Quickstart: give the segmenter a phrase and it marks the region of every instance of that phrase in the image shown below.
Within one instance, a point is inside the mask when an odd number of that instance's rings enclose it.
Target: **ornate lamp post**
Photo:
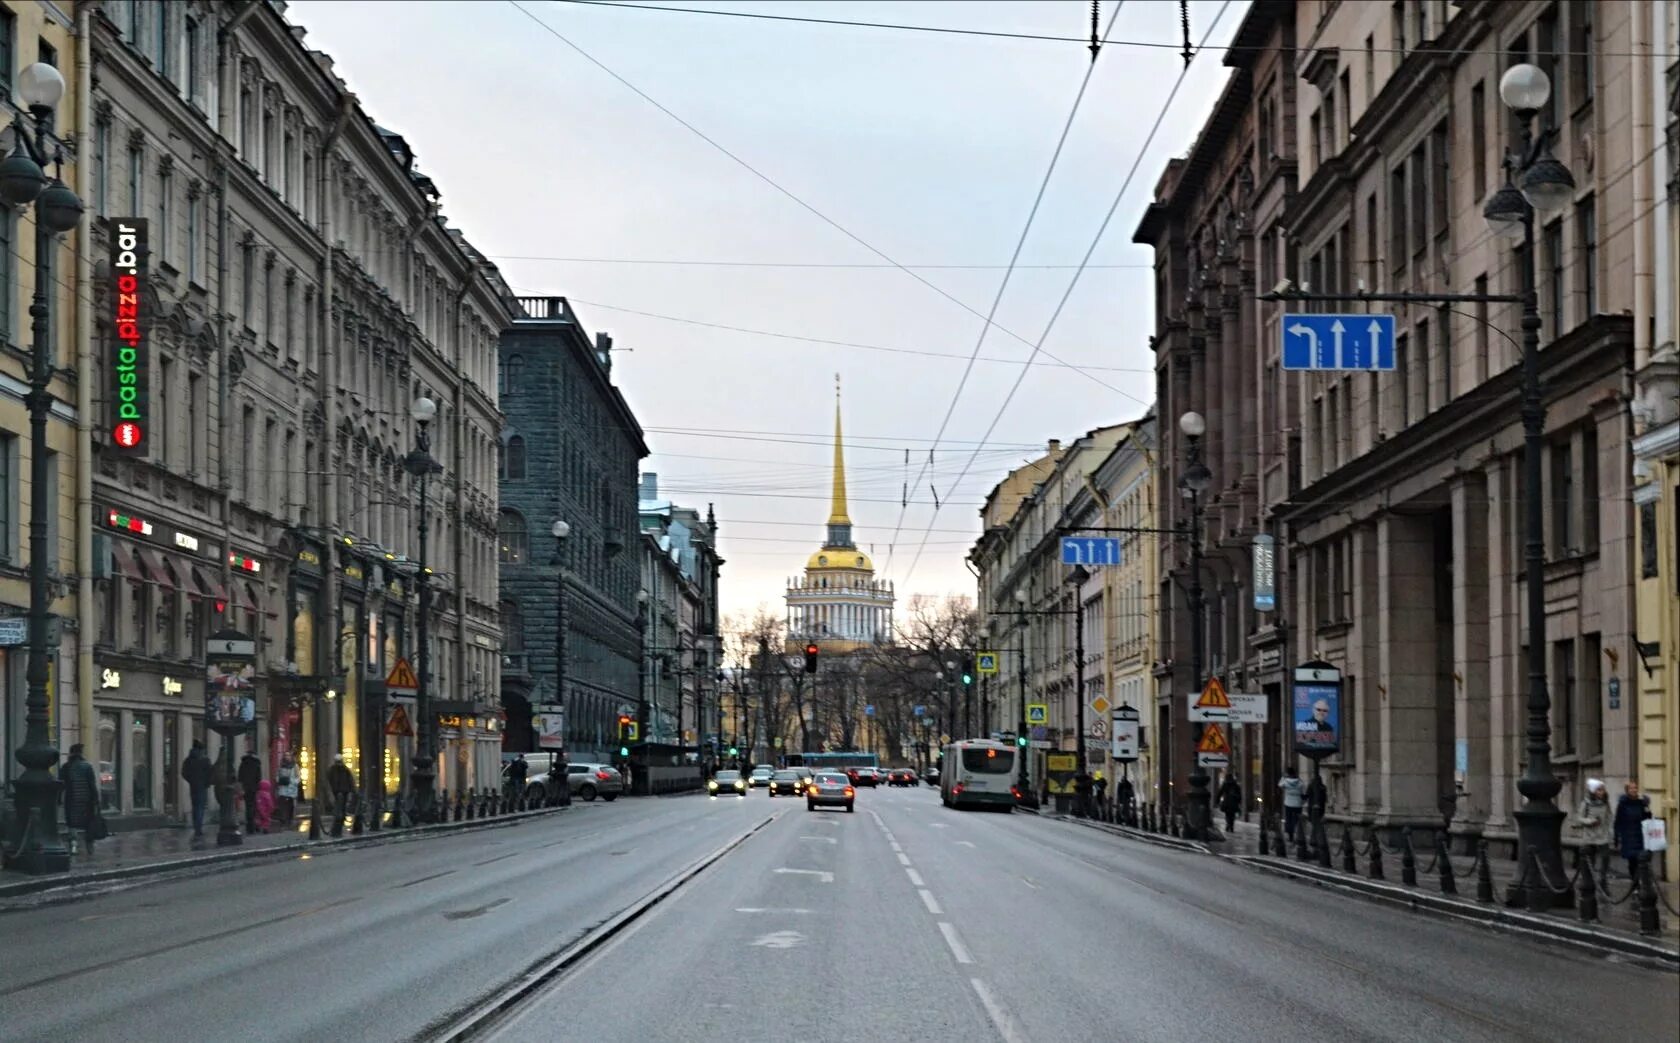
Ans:
[[[548,806],[570,805],[570,789],[566,774],[565,736],[570,733],[569,701],[566,696],[567,654],[566,636],[568,625],[566,610],[566,596],[567,580],[565,558],[566,544],[571,531],[569,523],[558,518],[551,524],[551,534],[556,542],[556,606],[555,655],[556,697],[565,726],[559,750],[555,751],[548,775]]]
[[[1187,533],[1190,555],[1189,600],[1193,685],[1198,691],[1203,684],[1204,602],[1201,575],[1201,496],[1211,484],[1212,474],[1201,458],[1201,439],[1206,429],[1205,418],[1199,413],[1190,410],[1179,417],[1179,428],[1187,438],[1186,468],[1179,480],[1180,493],[1190,502],[1190,516]],[[1190,789],[1187,798],[1186,815],[1192,838],[1205,839],[1212,820],[1211,809],[1210,776],[1198,765],[1193,742],[1190,754],[1192,761],[1188,781]]]
[[[1484,206],[1484,216],[1494,233],[1521,242],[1522,422],[1524,432],[1525,552],[1528,674],[1525,771],[1516,786],[1525,803],[1515,814],[1519,836],[1519,875],[1507,891],[1507,903],[1541,909],[1570,902],[1568,887],[1558,896],[1549,883],[1566,881],[1560,831],[1565,815],[1555,802],[1561,787],[1550,762],[1550,705],[1545,657],[1547,645],[1545,628],[1542,463],[1545,412],[1539,362],[1541,320],[1536,285],[1534,222],[1536,212],[1556,211],[1572,201],[1576,185],[1568,169],[1549,154],[1549,142],[1555,130],[1532,135],[1533,119],[1550,97],[1551,85],[1545,71],[1526,62],[1509,68],[1500,80],[1500,97],[1517,117],[1521,130],[1518,149],[1504,158],[1509,181]]]
[[[442,471],[442,465],[429,454],[428,424],[436,417],[437,406],[429,397],[419,397],[411,406],[410,415],[417,425],[416,446],[405,458],[405,467],[418,481],[417,548],[418,624],[417,633],[417,732],[415,752],[411,759],[411,784],[414,821],[422,823],[436,821],[435,793],[436,723],[430,700],[429,683],[431,592],[429,581],[432,571],[428,564],[428,535],[427,494],[429,477]]]
[[[1030,785],[1029,769],[1030,753],[1030,733],[1026,715],[1027,683],[1026,652],[1026,605],[1029,597],[1024,589],[1017,589],[1015,593],[1018,636],[1017,670],[1018,696],[1017,748],[1019,756],[1018,787],[1020,794],[1017,801],[1029,807],[1036,806],[1036,801]]]
[[[25,705],[26,735],[16,754],[24,769],[15,782],[15,819],[4,847],[4,867],[33,874],[64,872],[69,868],[68,853],[57,827],[59,784],[50,772],[60,757],[48,729],[50,703],[48,633],[50,622],[49,564],[54,552],[48,546],[49,512],[57,507],[43,493],[51,486],[47,462],[47,422],[52,402],[49,388],[53,372],[47,287],[51,284],[55,237],[78,226],[83,210],[81,200],[56,176],[49,178],[42,168],[49,162],[60,167],[63,151],[51,132],[53,112],[66,87],[60,73],[50,65],[35,62],[18,75],[17,93],[30,117],[19,116],[9,133],[16,146],[0,164],[0,200],[17,209],[35,203],[35,286],[30,308],[32,349],[29,390],[25,397],[31,425],[30,486],[37,494],[30,497],[29,544],[30,605],[28,618],[27,691]]]

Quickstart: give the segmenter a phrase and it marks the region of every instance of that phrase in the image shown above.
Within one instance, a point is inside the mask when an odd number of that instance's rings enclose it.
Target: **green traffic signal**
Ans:
[[[732,745],[728,750],[728,754],[733,757],[738,755],[738,748]]]
[[[1018,747],[1025,747],[1028,743],[1027,736],[1017,736],[1016,743]]]
[[[628,757],[629,751],[625,745],[620,747],[619,755],[622,757]]]
[[[964,686],[968,686],[972,684],[973,680],[972,675],[965,672],[962,676],[962,682]]]

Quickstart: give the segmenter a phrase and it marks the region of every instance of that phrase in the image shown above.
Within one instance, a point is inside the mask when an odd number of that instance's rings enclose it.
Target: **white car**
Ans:
[[[768,787],[776,771],[771,765],[756,765],[750,773],[750,785],[755,788]]]

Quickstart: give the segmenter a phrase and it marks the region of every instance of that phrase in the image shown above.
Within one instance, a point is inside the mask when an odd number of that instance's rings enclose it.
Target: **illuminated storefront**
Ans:
[[[504,721],[500,712],[482,713],[482,708],[470,703],[453,701],[438,701],[438,785],[440,793],[456,794],[500,787],[501,749]]]

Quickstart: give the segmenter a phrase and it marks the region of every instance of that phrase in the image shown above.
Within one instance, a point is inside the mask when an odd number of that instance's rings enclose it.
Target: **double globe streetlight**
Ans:
[[[1201,525],[1202,497],[1212,483],[1213,475],[1202,459],[1202,438],[1206,432],[1206,420],[1199,412],[1187,411],[1179,417],[1179,429],[1186,439],[1186,466],[1178,481],[1181,496],[1190,502],[1190,515],[1187,534],[1189,549],[1188,607],[1190,612],[1190,638],[1194,690],[1199,691],[1206,680],[1203,675],[1204,615],[1204,595],[1201,578]],[[1192,742],[1186,812],[1187,824],[1192,837],[1204,840],[1211,825],[1210,777],[1201,767],[1195,746]]]
[[[3,846],[5,867],[33,874],[68,871],[68,852],[58,830],[59,781],[50,773],[60,757],[49,731],[49,673],[50,577],[49,516],[57,506],[44,493],[51,488],[47,447],[47,424],[52,402],[50,386],[54,368],[51,350],[49,297],[55,237],[78,227],[83,213],[82,202],[57,175],[62,169],[63,149],[52,133],[53,112],[64,94],[65,81],[56,68],[39,62],[26,67],[17,78],[17,95],[27,111],[0,135],[0,146],[9,153],[0,163],[0,201],[19,211],[34,204],[36,275],[30,309],[32,352],[28,392],[24,398],[30,415],[31,434],[29,548],[30,593],[24,739],[16,754],[24,769],[15,782],[15,819]],[[49,162],[56,172],[51,177],[44,171]]]
[[[428,564],[428,534],[427,497],[429,476],[442,472],[442,465],[431,456],[428,427],[437,415],[437,405],[431,398],[422,396],[413,401],[409,415],[416,425],[416,447],[405,457],[404,466],[418,482],[417,538],[417,578],[418,596],[416,717],[418,730],[415,752],[411,759],[412,818],[419,823],[434,822],[438,817],[434,786],[436,778],[436,716],[432,710],[429,688],[430,662],[431,570]]]

